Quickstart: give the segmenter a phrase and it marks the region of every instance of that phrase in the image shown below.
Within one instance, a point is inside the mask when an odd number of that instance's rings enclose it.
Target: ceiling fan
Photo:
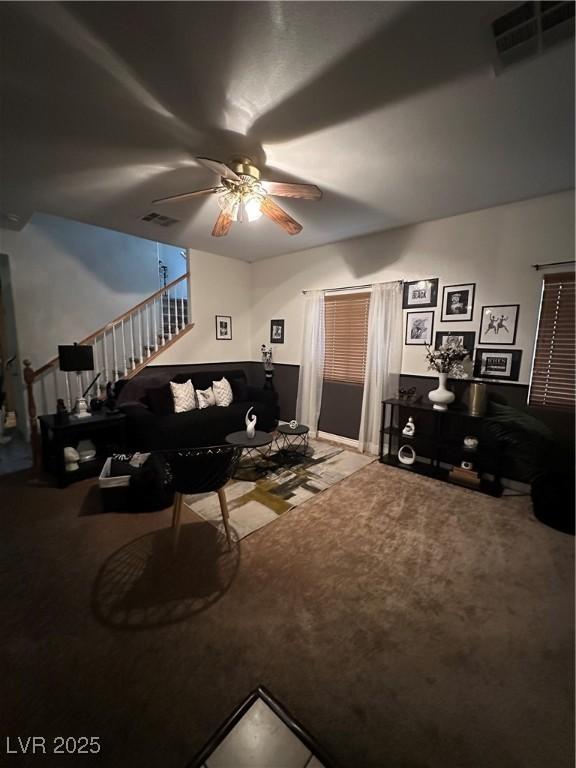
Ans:
[[[261,180],[260,170],[246,157],[235,157],[228,164],[199,156],[197,162],[220,175],[220,185],[153,200],[153,204],[169,202],[202,195],[217,194],[220,212],[212,231],[212,236],[219,237],[227,235],[233,222],[255,221],[264,214],[292,236],[302,231],[302,225],[293,218],[270,198],[274,196],[305,199],[321,199],[322,191],[316,185],[265,181]]]

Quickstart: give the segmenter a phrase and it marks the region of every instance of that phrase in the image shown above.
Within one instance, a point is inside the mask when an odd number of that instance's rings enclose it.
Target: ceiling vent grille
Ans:
[[[165,227],[169,227],[178,222],[180,220],[155,212],[150,212],[140,218],[142,221],[151,222],[158,225]]]
[[[497,74],[515,63],[540,54],[549,48],[563,41],[574,37],[574,16],[575,2],[551,1],[543,2],[525,2],[494,21],[491,26],[496,48],[495,70]]]

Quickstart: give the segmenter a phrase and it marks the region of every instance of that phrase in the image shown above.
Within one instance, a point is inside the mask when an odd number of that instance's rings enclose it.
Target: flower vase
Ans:
[[[439,380],[439,384],[438,388],[430,392],[428,396],[430,400],[434,403],[433,408],[437,410],[446,411],[449,404],[455,400],[455,394],[446,388],[447,377],[447,373],[439,373],[438,376]]]

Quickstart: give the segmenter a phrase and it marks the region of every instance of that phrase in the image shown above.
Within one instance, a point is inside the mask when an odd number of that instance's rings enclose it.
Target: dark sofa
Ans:
[[[144,451],[223,444],[228,433],[245,429],[245,414],[252,406],[257,417],[257,430],[272,431],[277,423],[276,393],[248,385],[244,370],[217,370],[194,372],[179,372],[172,375],[136,377],[124,384],[118,397],[118,408],[127,415],[127,437],[128,449],[132,451]],[[200,410],[196,409],[185,413],[171,413],[170,402],[169,381],[182,382],[191,379],[195,389],[205,389],[211,386],[213,381],[219,380],[224,376],[230,382],[234,398],[232,404],[226,407],[213,406]]]

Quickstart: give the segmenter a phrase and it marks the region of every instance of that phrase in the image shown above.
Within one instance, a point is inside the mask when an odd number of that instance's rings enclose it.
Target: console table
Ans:
[[[113,452],[122,452],[125,448],[125,426],[126,416],[122,413],[97,412],[86,418],[76,418],[71,415],[61,422],[55,415],[44,415],[39,417],[42,439],[42,453],[44,470],[55,474],[60,489],[77,480],[98,475],[107,457]],[[94,442],[96,449],[96,458],[80,463],[78,470],[69,472],[65,471],[64,448],[68,446],[77,446],[78,442],[86,437]]]
[[[500,473],[500,449],[498,443],[491,438],[485,427],[485,417],[470,416],[467,410],[454,406],[445,411],[434,410],[431,403],[389,399],[382,402],[382,412],[379,459],[381,463],[451,483],[450,470],[453,466],[459,467],[462,461],[472,462],[480,477],[480,487],[464,486],[494,496],[500,496],[502,492]],[[402,445],[410,445],[416,453],[416,461],[409,465],[401,463],[397,454]],[[416,429],[414,437],[403,436],[402,430],[411,415],[414,421]],[[473,436],[479,440],[478,447],[472,451],[466,448],[463,443],[464,436]]]

